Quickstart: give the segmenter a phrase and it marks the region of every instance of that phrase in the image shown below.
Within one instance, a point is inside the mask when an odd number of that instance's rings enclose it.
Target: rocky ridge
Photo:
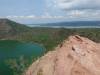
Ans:
[[[100,44],[98,43],[96,43],[92,41],[87,38],[81,37],[77,35],[73,36],[70,36],[69,39],[65,40],[62,44],[55,48],[55,50],[47,53],[47,54],[40,58],[35,62],[31,65],[25,73],[24,75],[100,75],[100,59],[99,61],[100,57]]]

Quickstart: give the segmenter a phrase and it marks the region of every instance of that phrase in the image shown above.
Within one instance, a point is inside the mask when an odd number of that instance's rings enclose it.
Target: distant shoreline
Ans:
[[[35,25],[29,25],[27,26],[34,27],[41,27],[54,28],[100,28],[100,26],[47,26]]]

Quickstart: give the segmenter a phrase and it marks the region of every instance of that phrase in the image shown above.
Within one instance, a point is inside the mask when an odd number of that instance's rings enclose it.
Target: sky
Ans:
[[[63,22],[68,21],[82,21],[86,20],[84,21],[91,20],[100,20],[100,0],[0,0],[0,18],[7,18],[21,23],[28,24],[45,23],[60,22],[65,21]]]

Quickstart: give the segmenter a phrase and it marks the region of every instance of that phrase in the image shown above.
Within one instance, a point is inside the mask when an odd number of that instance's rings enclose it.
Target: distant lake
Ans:
[[[45,51],[44,52],[45,48],[37,44],[29,43],[25,43],[13,40],[1,40],[0,43],[0,75],[13,75],[12,71],[10,69],[8,66],[8,64],[6,64],[6,60],[7,61],[10,59],[14,60],[12,59],[18,59],[22,56],[23,56],[28,59],[35,58],[39,57],[43,55]]]
[[[53,28],[100,28],[100,26],[86,26],[82,25],[78,26],[79,25],[75,26],[74,25],[72,26],[68,26],[60,25],[62,26],[57,25],[59,26],[55,25],[54,26],[52,25],[53,26],[45,25],[29,25],[27,26],[34,27],[40,27]]]
[[[43,27],[56,28],[100,28],[100,21],[68,21],[66,22],[59,22],[51,23],[37,24],[28,24],[28,26],[33,27]]]

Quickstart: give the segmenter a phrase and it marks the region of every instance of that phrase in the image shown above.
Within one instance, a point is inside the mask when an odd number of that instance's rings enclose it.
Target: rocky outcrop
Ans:
[[[79,35],[74,35],[76,36],[70,36],[68,40],[65,40],[62,44],[55,48],[55,50],[47,53],[46,55],[40,58],[35,62],[31,65],[25,73],[25,75],[100,75],[100,44],[96,43],[95,43],[92,41],[86,38],[78,36]]]

